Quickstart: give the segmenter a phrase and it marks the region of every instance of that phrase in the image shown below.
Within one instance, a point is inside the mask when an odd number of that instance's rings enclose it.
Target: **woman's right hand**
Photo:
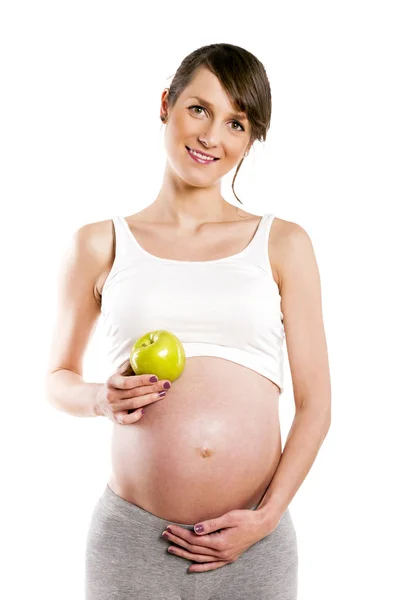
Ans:
[[[162,399],[165,396],[159,396],[159,392],[165,392],[168,390],[162,386],[167,382],[171,385],[170,381],[166,380],[161,380],[154,383],[150,382],[151,374],[135,375],[128,358],[108,379],[99,389],[98,400],[98,414],[109,418],[112,422],[120,424],[131,424],[140,420],[143,415],[140,408]]]

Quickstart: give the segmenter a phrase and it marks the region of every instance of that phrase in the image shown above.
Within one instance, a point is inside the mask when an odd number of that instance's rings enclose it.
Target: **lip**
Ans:
[[[186,149],[190,150],[194,150],[194,151],[199,153],[210,158],[212,158],[218,160],[219,160],[219,157],[216,157],[207,153],[202,150],[197,149],[186,146]]]
[[[218,160],[220,160],[215,156],[211,156],[210,154],[206,154],[201,151],[201,153],[212,158],[217,160],[210,160],[204,161],[199,159],[190,152],[191,148],[188,146],[186,146],[187,153],[191,159],[200,165],[209,165],[213,164]]]

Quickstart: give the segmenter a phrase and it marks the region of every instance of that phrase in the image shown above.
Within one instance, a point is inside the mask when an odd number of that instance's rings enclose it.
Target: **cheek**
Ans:
[[[190,131],[195,131],[196,127],[195,122],[189,115],[182,112],[180,112],[174,115],[173,123],[171,123],[172,127],[176,134],[185,135]]]
[[[164,146],[168,156],[172,159],[176,160],[181,156],[184,149],[184,138],[182,138],[175,126],[172,126],[164,132]]]
[[[185,145],[189,139],[193,139],[196,135],[191,126],[191,130],[180,116],[168,124],[168,127],[165,131],[165,146],[167,149],[169,154],[177,157],[180,156],[183,151],[185,152]]]

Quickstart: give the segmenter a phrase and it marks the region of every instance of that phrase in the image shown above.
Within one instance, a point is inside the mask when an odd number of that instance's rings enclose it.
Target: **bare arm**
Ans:
[[[100,416],[98,409],[98,393],[103,384],[86,382],[81,376],[74,372],[67,369],[61,369],[47,377],[47,388],[48,400],[56,409],[74,416],[83,417]]]
[[[323,321],[320,277],[317,263],[310,237],[304,229],[295,224],[290,224],[287,237],[284,241],[284,250],[279,270],[281,274],[282,286],[281,292],[288,354],[291,370],[296,411],[279,464],[258,508],[261,517],[277,523],[302,484],[315,460],[331,425],[331,386],[327,346]]]
[[[95,285],[110,257],[106,257],[104,239],[104,222],[85,225],[76,231],[62,260],[58,283],[58,309],[49,356],[48,367],[46,375],[46,389],[48,402],[59,410],[75,416],[97,416],[97,395],[102,384],[86,382],[83,377],[83,358],[101,312],[100,304],[96,296]]]

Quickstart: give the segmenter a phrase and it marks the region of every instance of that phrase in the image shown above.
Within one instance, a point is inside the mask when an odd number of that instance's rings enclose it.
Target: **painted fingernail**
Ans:
[[[169,548],[168,551],[171,553],[175,554],[176,552],[177,551],[173,548]]]
[[[154,383],[158,381],[158,380],[157,376],[153,376],[150,378],[150,382]]]

